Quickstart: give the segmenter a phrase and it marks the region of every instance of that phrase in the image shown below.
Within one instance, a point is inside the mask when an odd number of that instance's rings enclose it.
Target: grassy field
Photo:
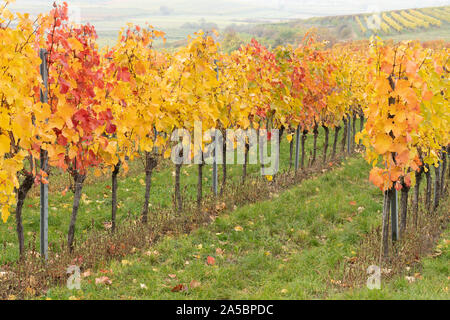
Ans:
[[[77,222],[76,238],[81,241],[92,229],[99,230],[105,230],[104,224],[111,221],[111,184],[110,177],[104,176],[97,178],[90,174],[83,190],[83,194]],[[59,174],[50,176],[49,217],[49,246],[51,250],[58,250],[61,242],[66,237],[72,209],[73,193],[69,191],[64,196],[61,191],[70,184],[68,175]],[[142,160],[138,160],[131,164],[129,174],[120,176],[118,196],[119,206],[117,216],[119,224],[129,218],[139,218],[144,201],[144,181],[145,177]],[[174,177],[174,164],[166,161],[156,170],[152,178],[152,188],[150,202],[150,216],[161,208],[166,209],[173,205]],[[24,206],[23,221],[25,237],[28,247],[35,246],[39,249],[39,188],[35,186],[27,200]],[[0,264],[18,260],[18,245],[16,236],[14,215],[12,215],[6,224],[0,223]],[[188,165],[182,167],[181,184],[187,201],[193,201],[197,194],[197,165]],[[287,170],[289,166],[289,144],[284,135],[281,147],[280,171]],[[205,196],[211,194],[212,182],[212,166],[205,165],[203,186]],[[230,182],[239,182],[242,176],[242,165],[228,165],[228,178]],[[259,176],[259,165],[248,165],[248,175],[255,177]],[[307,154],[311,154],[313,139],[309,135],[306,145]],[[318,144],[320,158],[324,135],[321,127]],[[222,169],[219,165],[219,183],[221,180]]]
[[[392,278],[382,280],[382,290],[369,290],[356,281],[347,284],[345,264],[362,256],[362,243],[381,223],[382,193],[368,181],[369,165],[357,154],[331,169],[326,169],[298,185],[266,196],[269,200],[227,209],[213,223],[202,227],[189,234],[168,235],[153,246],[138,249],[132,254],[88,270],[83,270],[82,290],[72,291],[61,286],[53,287],[39,298],[64,299],[372,299],[448,299],[449,271],[449,229],[442,237],[433,254],[410,266],[405,267]],[[110,222],[110,184],[108,175],[97,179],[91,176],[85,188],[77,226],[77,238],[80,242],[94,230],[104,232],[104,224]],[[51,186],[49,232],[51,249],[57,252],[61,242],[66,236],[71,210],[72,193],[62,195],[60,191],[68,184],[61,174],[50,177]],[[143,184],[142,164],[138,161],[133,163],[128,174],[121,177],[119,187],[119,223],[139,217],[143,200]],[[162,163],[153,177],[150,214],[157,214],[160,209],[172,207],[173,181],[173,166],[169,163]],[[19,257],[13,216],[7,223],[0,225],[0,265],[14,261]],[[30,247],[39,230],[39,201],[37,189],[33,191],[25,206],[25,234]],[[185,189],[186,201],[192,202],[196,195],[196,166],[187,166],[183,169],[182,184]],[[289,165],[289,146],[284,136],[281,157],[281,170],[287,170]],[[229,165],[230,181],[238,182],[242,173],[240,165]],[[211,167],[205,166],[204,192],[211,194]],[[259,166],[251,165],[249,169],[252,177],[257,179]],[[96,279],[106,276],[112,284],[96,284]],[[320,160],[324,133],[320,131],[318,147]],[[308,137],[307,144],[308,155],[312,149],[312,137]],[[443,209],[449,209],[447,198]],[[378,252],[378,245],[373,251]]]
[[[382,199],[381,192],[370,184],[367,179],[369,167],[360,156],[346,160],[340,167],[308,180],[280,194],[274,194],[271,200],[244,206],[217,218],[213,224],[186,235],[166,238],[154,247],[140,251],[120,261],[112,262],[106,269],[89,271],[82,280],[82,290],[72,291],[65,288],[52,288],[41,298],[62,299],[324,299],[449,299],[449,229],[443,236],[437,248],[440,254],[426,259],[388,281],[382,280],[382,290],[370,290],[362,288],[349,289],[338,285],[343,276],[340,262],[359,256],[359,244],[363,237],[379,224]],[[104,276],[108,277],[110,284],[96,284],[95,279]],[[418,272],[420,276],[412,282],[407,277]]]

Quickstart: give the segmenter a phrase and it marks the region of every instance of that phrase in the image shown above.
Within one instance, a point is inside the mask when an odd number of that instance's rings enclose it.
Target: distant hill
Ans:
[[[289,42],[294,42],[311,27],[318,28],[323,36],[334,41],[367,38],[373,34],[396,39],[430,39],[439,38],[450,40],[448,13],[449,7],[421,8],[425,5],[442,4],[442,0],[421,1],[417,0],[369,0],[365,1],[339,0],[188,0],[69,0],[69,6],[77,8],[82,22],[89,22],[95,25],[102,45],[112,44],[116,39],[119,30],[129,22],[140,24],[149,23],[157,28],[166,32],[169,45],[180,43],[190,34],[201,29],[217,28],[223,33],[236,32],[242,40],[255,37],[268,44],[274,45]],[[13,9],[34,14],[50,10],[53,0],[18,0],[12,5]],[[385,10],[387,8],[396,9],[382,12],[379,16],[380,24],[377,30],[373,29],[373,12]],[[410,7],[420,8],[411,13]]]
[[[435,7],[387,11],[376,13],[370,13],[321,17],[315,17],[307,19],[297,19],[282,23],[262,24],[249,26],[237,25],[226,29],[224,46],[226,50],[233,50],[243,43],[254,37],[265,45],[272,46],[289,43],[298,43],[307,31],[314,27],[321,39],[328,40],[331,44],[341,41],[361,39],[367,39],[373,35],[377,35],[384,39],[403,40],[439,40],[450,41],[450,6]]]

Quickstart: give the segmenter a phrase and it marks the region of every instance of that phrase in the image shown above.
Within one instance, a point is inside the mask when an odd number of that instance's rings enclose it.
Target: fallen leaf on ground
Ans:
[[[214,258],[210,256],[208,256],[207,259],[207,264],[210,265],[214,265],[215,263],[215,258]]]
[[[178,285],[171,289],[173,290],[170,291],[175,292],[187,291],[188,287],[183,284],[180,284]]]
[[[127,260],[123,260],[121,261],[122,265],[124,265],[125,266],[133,264],[129,261]]]
[[[193,280],[190,282],[190,288],[193,289],[201,286],[201,283],[199,281]]]
[[[104,276],[100,277],[95,279],[95,283],[96,285],[100,284],[104,284],[108,285],[112,284],[112,281],[108,278],[110,277]]]
[[[101,269],[99,272],[106,274],[108,273],[112,273],[112,270],[105,269]]]
[[[85,278],[91,276],[91,271],[89,270],[85,271],[87,272],[82,273],[82,277]]]
[[[141,289],[147,290],[148,288],[145,284],[141,283],[140,286]]]

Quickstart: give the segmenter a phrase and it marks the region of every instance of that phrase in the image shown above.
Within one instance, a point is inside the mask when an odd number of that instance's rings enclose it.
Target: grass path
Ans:
[[[212,224],[188,235],[165,239],[149,251],[138,252],[120,262],[112,262],[109,268],[94,273],[82,280],[82,291],[73,291],[63,288],[52,288],[46,295],[53,299],[81,298],[96,299],[244,299],[295,299],[328,298],[340,293],[332,284],[332,279],[340,276],[336,266],[339,261],[355,254],[361,237],[379,223],[382,198],[381,193],[368,182],[367,175],[369,168],[362,158],[350,158],[340,167],[309,180],[278,195],[273,195],[271,200],[245,206],[220,217]],[[95,278],[106,276],[113,282],[109,285],[95,284]],[[185,286],[186,290],[172,292],[172,288]],[[209,257],[215,258],[213,265],[207,263]]]
[[[368,166],[362,158],[349,158],[340,167],[308,180],[279,194],[274,194],[270,200],[245,206],[221,216],[211,225],[201,228],[189,235],[166,238],[150,250],[139,251],[121,261],[112,262],[106,269],[89,272],[82,280],[82,290],[74,291],[59,287],[49,290],[44,298],[59,299],[450,299],[449,289],[450,227],[442,235],[434,253],[387,282],[382,282],[382,290],[356,289],[340,289],[332,283],[343,276],[338,267],[340,261],[356,256],[361,238],[380,223],[382,196],[367,180]],[[95,284],[95,279],[104,276],[111,280],[111,284]]]

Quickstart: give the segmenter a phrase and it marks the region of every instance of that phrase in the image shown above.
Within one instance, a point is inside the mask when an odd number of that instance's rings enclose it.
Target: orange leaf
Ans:
[[[425,91],[422,96],[422,99],[426,101],[430,101],[433,97],[434,96],[432,91],[428,90],[429,91]]]
[[[409,60],[406,65],[406,69],[405,70],[408,76],[417,74],[418,69],[418,65],[414,62],[410,60]]]
[[[407,164],[409,159],[409,154],[410,154],[409,150],[405,149],[402,153],[396,155],[396,161],[400,164]]]
[[[376,186],[383,190],[384,184],[384,180],[382,175],[383,171],[382,169],[378,168],[373,168],[370,173],[369,180]]]
[[[390,178],[392,182],[394,182],[398,181],[403,174],[402,170],[398,167],[395,167],[390,170]]]
[[[386,95],[391,91],[391,87],[388,80],[386,79],[378,79],[375,84],[375,88],[378,94],[381,95]]]

